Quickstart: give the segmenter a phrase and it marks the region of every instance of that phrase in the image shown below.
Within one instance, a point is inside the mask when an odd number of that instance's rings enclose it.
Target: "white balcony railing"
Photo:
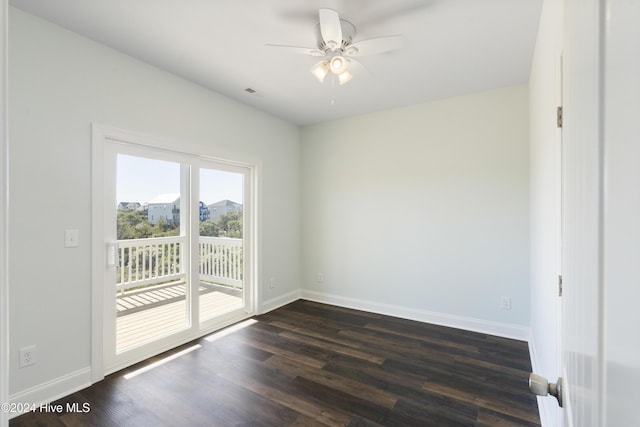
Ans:
[[[185,279],[184,250],[186,243],[186,238],[181,236],[168,237],[122,240],[117,241],[118,255],[116,289],[122,291],[133,288]],[[214,237],[200,237],[199,246],[199,281],[232,286],[238,289],[242,287],[243,256],[242,249],[242,239],[238,239]]]
[[[168,237],[124,240],[118,240],[118,256],[116,289],[122,291],[136,287],[146,286],[158,283],[167,282],[184,278],[184,268],[181,256],[184,252],[185,237],[179,236],[175,237]]]
[[[236,288],[242,288],[243,280],[243,252],[242,239],[215,237],[207,237],[201,236],[199,242],[199,253],[200,261],[199,266],[200,282],[210,282],[232,286]]]

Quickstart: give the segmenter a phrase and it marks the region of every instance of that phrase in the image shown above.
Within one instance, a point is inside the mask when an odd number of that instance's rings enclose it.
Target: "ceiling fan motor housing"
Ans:
[[[341,27],[342,33],[342,39],[340,45],[330,46],[334,43],[326,43],[323,39],[320,28],[320,24],[316,25],[315,30],[318,42],[318,47],[320,50],[325,52],[339,50],[344,50],[351,44],[356,32],[355,26],[351,22],[341,19],[340,20]]]

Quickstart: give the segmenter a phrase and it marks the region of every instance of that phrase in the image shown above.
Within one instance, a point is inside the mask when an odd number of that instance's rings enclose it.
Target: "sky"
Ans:
[[[180,190],[180,164],[176,162],[171,162],[140,157],[118,154],[117,177],[117,202],[137,202],[144,203],[151,200],[160,194],[173,193],[178,194]],[[242,197],[243,179],[242,174],[212,169],[201,169],[200,178],[200,200],[208,205],[223,200],[229,200],[239,203],[243,203]]]

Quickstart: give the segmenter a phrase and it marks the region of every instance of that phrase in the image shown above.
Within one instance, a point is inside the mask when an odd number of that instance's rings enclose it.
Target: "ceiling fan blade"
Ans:
[[[314,56],[325,56],[325,53],[321,51],[316,48],[304,47],[284,45],[272,44],[265,44],[266,47],[275,48],[285,50],[290,53],[299,54],[309,55]]]
[[[321,35],[326,44],[333,49],[340,46],[342,42],[342,29],[339,16],[335,10],[323,8],[324,9],[319,9],[319,18]]]
[[[404,48],[404,38],[399,35],[394,36],[388,36],[364,40],[350,45],[346,49],[346,53],[350,56],[361,56],[377,54],[399,49]]]

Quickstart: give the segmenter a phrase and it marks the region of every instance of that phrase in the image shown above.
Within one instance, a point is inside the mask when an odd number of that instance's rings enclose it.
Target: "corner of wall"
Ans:
[[[288,293],[262,302],[257,314],[263,314],[281,307],[296,301],[301,298],[301,288],[296,290]]]

